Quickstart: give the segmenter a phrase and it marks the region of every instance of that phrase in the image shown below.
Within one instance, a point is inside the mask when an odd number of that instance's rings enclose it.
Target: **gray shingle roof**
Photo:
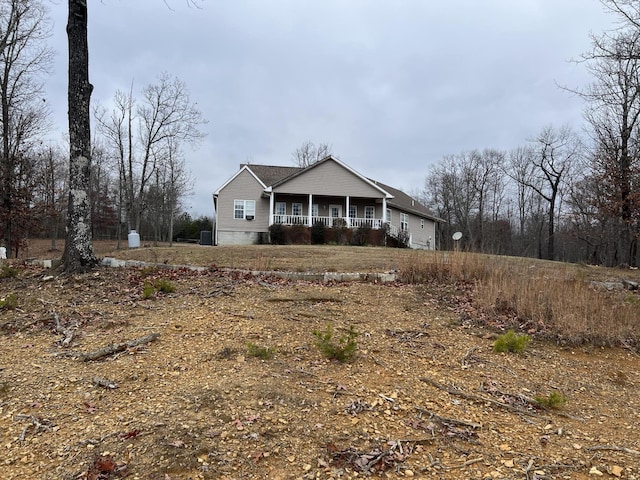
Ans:
[[[305,169],[299,167],[277,166],[250,164],[241,164],[240,167],[248,166],[255,175],[268,187],[273,185],[288,177],[297,173]]]
[[[372,181],[395,197],[387,201],[388,204],[402,210],[415,213],[436,220],[441,220],[431,212],[431,210],[426,207],[409,195],[395,188],[372,179],[369,180]]]

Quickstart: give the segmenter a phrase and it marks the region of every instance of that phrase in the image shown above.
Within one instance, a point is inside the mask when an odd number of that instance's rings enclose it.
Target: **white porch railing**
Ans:
[[[362,218],[350,218],[349,221],[352,228],[364,227],[368,227],[372,229],[380,229],[382,225],[382,219]]]
[[[306,225],[308,221],[308,216],[290,215],[274,215],[273,224],[292,225]]]
[[[349,225],[351,228],[366,227],[373,229],[380,229],[382,225],[382,219],[360,218],[333,217],[325,216],[314,216],[310,219],[312,220],[312,225],[318,222],[322,223],[326,227],[331,227],[334,225],[334,221],[339,219],[345,221],[345,225]],[[277,214],[273,216],[273,223],[285,225],[308,225],[309,217],[305,215],[279,215]]]

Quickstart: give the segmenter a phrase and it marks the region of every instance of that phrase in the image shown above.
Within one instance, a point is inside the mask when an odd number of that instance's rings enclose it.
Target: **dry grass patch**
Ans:
[[[522,330],[544,334],[572,344],[589,343],[597,345],[640,345],[640,296],[634,291],[606,291],[594,288],[591,283],[591,279],[603,280],[617,272],[610,269],[600,269],[589,272],[583,267],[556,262],[548,262],[529,259],[490,256],[458,252],[442,252],[432,253],[418,252],[403,260],[400,270],[400,279],[409,283],[435,282],[439,284],[473,284],[473,303],[488,315],[506,317],[511,325]],[[630,271],[623,271],[630,276],[635,274]]]

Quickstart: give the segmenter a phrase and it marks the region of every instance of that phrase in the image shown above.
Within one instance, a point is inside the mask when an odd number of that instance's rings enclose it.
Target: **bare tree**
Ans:
[[[41,76],[47,73],[51,65],[52,51],[45,44],[50,32],[50,25],[45,7],[39,0],[0,0],[0,194],[0,231],[9,252],[17,251],[26,232],[24,225],[29,219],[31,212],[28,199],[22,197],[30,191],[19,188],[24,185],[22,176],[31,166],[21,162],[30,162],[35,156],[34,148],[39,136],[48,125],[48,110],[42,97],[43,87]]]
[[[150,185],[158,178],[160,163],[178,158],[180,153],[177,147],[183,143],[194,145],[204,137],[199,128],[207,122],[195,104],[191,102],[186,84],[177,78],[172,78],[167,74],[162,74],[157,84],[147,86],[143,91],[143,97],[138,105],[134,98],[132,90],[128,93],[116,92],[113,109],[109,113],[103,108],[97,110],[96,115],[99,130],[103,135],[117,158],[120,177],[120,184],[123,190],[124,207],[130,230],[140,230],[142,216],[148,206],[148,193]]]
[[[547,224],[548,228],[547,241],[547,258],[551,260],[555,259],[555,231],[557,208],[562,187],[571,179],[572,171],[577,167],[582,155],[582,146],[580,140],[570,128],[566,127],[556,128],[549,126],[544,128],[536,138],[530,141],[534,152],[532,163],[535,168],[531,179],[523,179],[524,184],[538,194],[547,204]]]
[[[606,0],[602,2],[618,15],[623,24],[615,31],[592,37],[592,51],[582,55],[593,78],[593,82],[586,90],[578,92],[588,103],[585,115],[592,129],[595,148],[592,158],[592,171],[598,180],[598,184],[606,187],[599,198],[604,202],[598,206],[617,221],[612,222],[617,237],[615,258],[618,264],[635,265],[638,232],[634,224],[638,223],[637,214],[640,202],[637,190],[639,164],[638,160],[640,128],[640,35],[639,2]]]
[[[321,143],[316,146],[312,141],[305,141],[302,145],[293,152],[292,157],[293,163],[300,167],[305,168],[331,155],[331,146],[325,143]]]
[[[113,159],[110,158],[104,145],[98,141],[94,141],[92,145],[92,159],[90,196],[91,208],[92,230],[92,237],[95,239],[97,235],[105,235],[110,238],[118,232],[119,218],[117,212],[117,177],[113,173]]]
[[[89,82],[87,24],[87,0],[69,0],[67,30],[69,57],[68,110],[70,153],[69,176],[69,194],[67,220],[67,233],[63,261],[64,272],[75,272],[89,269],[98,263],[93,248],[91,230],[90,181],[91,161],[90,100],[93,87]]]
[[[68,193],[67,188],[67,166],[66,157],[58,146],[48,145],[38,153],[38,163],[35,173],[34,204],[45,229],[51,240],[51,251],[57,251],[57,240],[59,235]]]
[[[168,240],[171,247],[173,240],[174,221],[180,206],[180,200],[192,191],[193,180],[185,165],[185,162],[177,143],[174,139],[167,139],[167,145],[165,152],[167,157],[163,163],[166,174],[165,189],[167,193],[167,203],[169,218]]]
[[[447,221],[443,231],[442,245],[447,249],[452,232],[459,230],[464,234],[464,248],[474,248],[476,238],[473,224],[477,217],[478,207],[478,191],[475,186],[476,184],[475,171],[472,160],[477,152],[463,152],[456,155],[446,155],[439,164],[433,167],[427,179],[428,188],[432,195],[432,203],[437,205],[438,215]]]
[[[152,226],[154,233],[154,241],[168,241],[171,247],[173,236],[174,220],[182,199],[191,192],[192,184],[192,178],[186,168],[184,158],[177,142],[173,139],[167,139],[166,146],[160,149],[158,153],[162,157],[156,159],[156,167],[152,183],[148,186],[147,197],[147,220]]]

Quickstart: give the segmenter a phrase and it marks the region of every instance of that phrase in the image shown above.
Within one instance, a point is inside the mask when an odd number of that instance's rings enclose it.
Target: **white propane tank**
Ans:
[[[140,247],[140,235],[135,231],[137,230],[131,230],[129,234],[128,235],[128,247],[131,248],[136,248]]]

